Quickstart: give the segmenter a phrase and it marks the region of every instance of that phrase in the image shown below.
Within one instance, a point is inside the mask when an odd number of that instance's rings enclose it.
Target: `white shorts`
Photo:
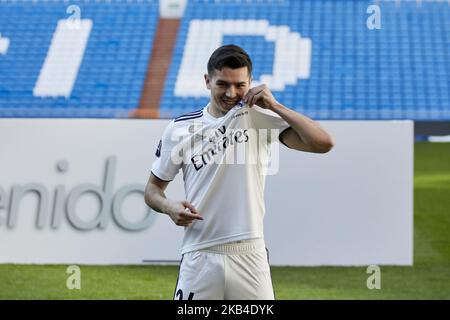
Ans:
[[[185,253],[182,257],[178,279],[174,295],[174,300],[206,300],[210,299],[219,300],[274,300],[274,295],[267,253],[263,239],[253,239],[219,245],[201,250]]]

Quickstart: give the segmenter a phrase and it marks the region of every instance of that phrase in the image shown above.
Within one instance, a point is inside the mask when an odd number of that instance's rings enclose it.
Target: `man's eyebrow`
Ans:
[[[223,83],[229,85],[230,83],[224,80],[222,80],[218,79],[217,81],[216,79],[216,83]],[[240,81],[242,82],[238,82],[236,83],[237,85],[246,84],[246,82],[244,81]]]

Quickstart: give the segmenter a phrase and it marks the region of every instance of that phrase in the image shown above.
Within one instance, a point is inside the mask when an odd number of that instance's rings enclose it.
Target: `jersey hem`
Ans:
[[[248,233],[231,236],[229,236],[222,238],[209,241],[208,241],[193,245],[185,246],[181,248],[181,254],[184,254],[190,252],[208,248],[214,246],[227,243],[241,240],[245,240],[257,238],[263,238],[263,235],[254,232],[250,232]]]

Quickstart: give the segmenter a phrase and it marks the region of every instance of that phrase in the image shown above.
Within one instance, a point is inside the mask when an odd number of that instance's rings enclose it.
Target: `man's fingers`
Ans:
[[[183,201],[183,205],[191,211],[189,212],[196,213],[198,214],[198,212],[194,206],[190,203],[187,201]]]
[[[251,92],[247,93],[247,97],[246,99],[247,103],[251,108],[255,102],[261,97],[264,90],[262,89],[260,89],[254,92]]]
[[[189,227],[193,223],[193,219],[189,218],[184,218],[180,217],[176,222],[175,220],[176,225],[185,227]]]
[[[255,104],[260,98],[262,98],[264,93],[262,92],[264,91],[261,91],[259,92],[253,96],[252,97],[250,101],[248,103],[250,107],[252,107],[254,103]]]
[[[184,212],[180,214],[180,217],[191,220],[197,219],[199,220],[203,220],[203,217],[201,215],[193,213]]]
[[[266,89],[266,85],[265,84],[261,84],[261,85],[255,87],[248,90],[246,94],[244,96],[244,101],[247,103],[249,103],[251,99],[252,98],[259,93],[265,90]]]

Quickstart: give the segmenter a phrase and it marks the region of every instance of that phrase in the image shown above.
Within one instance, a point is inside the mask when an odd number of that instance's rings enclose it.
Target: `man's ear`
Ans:
[[[210,90],[211,88],[211,84],[210,86],[211,81],[208,74],[204,74],[205,83],[207,88],[208,89]]]

